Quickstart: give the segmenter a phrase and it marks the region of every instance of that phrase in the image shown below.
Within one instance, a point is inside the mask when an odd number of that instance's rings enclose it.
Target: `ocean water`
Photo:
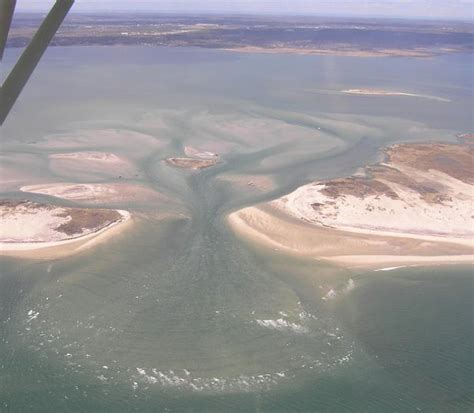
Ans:
[[[346,175],[380,158],[380,149],[391,143],[405,141],[454,141],[454,135],[472,128],[472,95],[471,56],[455,55],[425,59],[332,57],[240,54],[209,50],[136,47],[74,47],[50,49],[1,131],[3,163],[27,179],[45,182],[90,182],[92,175],[78,171],[74,177],[48,163],[48,154],[62,152],[53,143],[69,138],[77,150],[102,150],[132,159],[139,173],[124,181],[147,186],[167,196],[160,203],[131,200],[110,206],[131,210],[137,222],[118,238],[67,259],[47,261],[0,259],[0,411],[84,411],[295,412],[470,411],[473,407],[473,274],[469,266],[408,267],[386,271],[352,271],[314,260],[296,258],[256,246],[235,236],[226,223],[226,215],[239,208],[275,198],[313,180]],[[186,145],[219,151],[222,163],[196,174],[168,167],[162,160],[169,156],[182,156]],[[438,98],[348,96],[339,92],[345,88],[377,87]],[[120,142],[105,138],[110,129],[129,134]],[[95,174],[93,182],[117,182],[119,178]],[[38,195],[28,195],[28,199],[74,204]],[[2,197],[25,198],[23,194],[10,189]],[[8,50],[7,68],[19,51]],[[259,178],[268,183],[259,188]]]

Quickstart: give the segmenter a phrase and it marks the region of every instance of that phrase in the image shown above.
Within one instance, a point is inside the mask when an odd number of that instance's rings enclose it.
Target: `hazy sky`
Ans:
[[[474,11],[474,0],[76,0],[74,11],[122,11],[127,10],[148,11],[208,12],[292,14],[367,16],[417,17],[438,18],[473,19]],[[53,4],[55,0],[17,0],[17,6],[19,10],[46,10]]]

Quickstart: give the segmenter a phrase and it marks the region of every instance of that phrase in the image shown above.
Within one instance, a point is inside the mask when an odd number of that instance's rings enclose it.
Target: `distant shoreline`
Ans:
[[[185,47],[248,53],[357,56],[362,57],[412,57],[423,58],[450,53],[473,52],[474,32],[469,22],[453,21],[351,18],[319,16],[285,16],[258,14],[227,15],[220,13],[204,13],[195,15],[167,13],[106,14],[96,13],[71,13],[52,42],[51,46],[105,46],[120,45]],[[8,47],[24,47],[32,37],[42,17],[38,14],[19,14],[9,36]]]

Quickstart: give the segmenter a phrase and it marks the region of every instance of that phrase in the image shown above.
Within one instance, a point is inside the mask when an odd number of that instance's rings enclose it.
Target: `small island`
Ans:
[[[0,255],[25,256],[35,258],[50,258],[70,254],[77,251],[90,241],[104,235],[114,228],[117,228],[131,219],[128,211],[108,209],[75,208],[51,205],[24,200],[1,200],[0,205],[0,215],[1,219],[0,234]]]
[[[208,168],[217,164],[218,160],[208,160],[200,159],[186,158],[180,157],[178,158],[170,158],[166,159],[167,163],[172,166],[185,169],[198,170]]]
[[[428,144],[397,144],[386,149],[384,162],[366,167],[362,174],[326,181],[310,183],[281,198],[268,203],[243,209],[230,215],[229,222],[237,232],[276,249],[333,261],[352,266],[365,265],[376,265],[382,263],[474,261],[474,223],[473,210],[474,192],[473,147],[468,145],[432,143]]]
[[[396,96],[411,97],[428,99],[443,102],[449,102],[451,100],[435,96],[424,95],[413,93],[404,92],[398,91],[393,91],[381,89],[369,88],[363,88],[359,89],[348,89],[340,91],[345,94],[357,95],[370,96]]]
[[[172,157],[166,159],[166,163],[171,166],[179,168],[195,170],[199,170],[211,167],[219,163],[219,155],[215,153],[205,150],[188,146],[184,147],[184,151],[187,157]]]

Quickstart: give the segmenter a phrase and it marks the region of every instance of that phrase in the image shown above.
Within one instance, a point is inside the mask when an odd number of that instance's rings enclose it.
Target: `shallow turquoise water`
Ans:
[[[60,150],[39,145],[44,141],[55,142],[60,134],[92,134],[97,130],[111,128],[142,133],[162,142],[162,146],[146,149],[132,142],[119,145],[108,139],[93,145],[90,140],[74,150],[105,150],[133,159],[140,173],[127,181],[143,184],[173,198],[173,202],[145,203],[131,200],[118,205],[138,215],[137,224],[115,240],[68,259],[40,262],[2,258],[0,281],[0,406],[2,411],[355,411],[467,411],[473,408],[472,268],[462,267],[409,268],[385,272],[349,271],[315,261],[291,258],[270,250],[258,249],[235,237],[224,221],[227,214],[240,207],[277,197],[311,180],[344,175],[379,157],[379,149],[390,142],[439,139],[446,140],[470,128],[472,87],[467,56],[440,57],[427,60],[244,55],[202,50],[115,48],[52,48],[2,130],[4,160],[47,182],[83,182],[85,176],[67,176],[47,163],[48,155]],[[166,167],[163,158],[182,155],[184,145],[223,145],[221,165],[195,174]],[[401,97],[370,98],[341,95],[339,89],[368,86],[400,90],[441,97],[451,102]],[[250,175],[271,178],[274,184],[260,191],[246,184]],[[229,175],[243,177],[241,186],[222,179]],[[96,175],[96,182],[109,182],[117,179]],[[331,289],[337,292],[332,300],[325,295]],[[15,191],[3,196],[25,197]],[[167,219],[157,213],[176,213]],[[52,199],[33,195],[38,200]]]

